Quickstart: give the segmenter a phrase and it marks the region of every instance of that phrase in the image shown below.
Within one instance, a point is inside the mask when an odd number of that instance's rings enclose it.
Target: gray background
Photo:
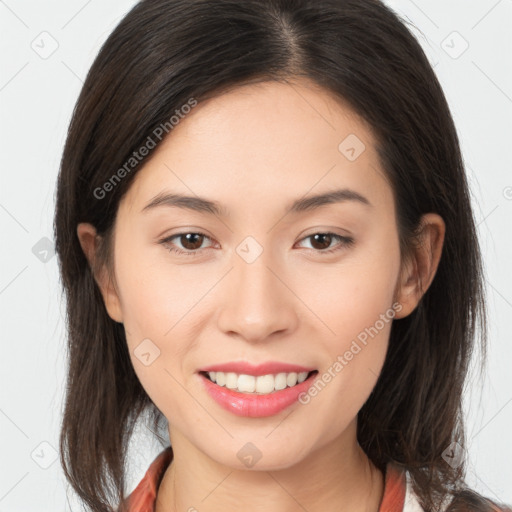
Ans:
[[[78,510],[77,502],[66,483],[57,458],[58,440],[65,380],[65,350],[64,311],[52,241],[52,223],[55,182],[68,123],[84,78],[103,41],[135,1],[66,0],[38,1],[0,0],[1,67],[0,72],[0,136],[1,146],[0,227],[2,240],[0,286],[1,337],[0,437],[2,460],[0,472],[0,512]],[[484,381],[474,371],[466,396],[469,465],[468,482],[487,496],[512,503],[512,444],[509,437],[512,425],[512,347],[508,325],[512,314],[512,280],[509,266],[512,256],[510,233],[512,210],[511,136],[512,130],[512,76],[510,58],[512,51],[512,0],[445,1],[401,0],[387,2],[417,28],[413,30],[429,57],[442,84],[458,129],[472,190],[476,217],[487,270],[487,287],[490,318],[490,347],[488,371]],[[130,490],[134,488],[161,448],[142,424],[130,447]]]

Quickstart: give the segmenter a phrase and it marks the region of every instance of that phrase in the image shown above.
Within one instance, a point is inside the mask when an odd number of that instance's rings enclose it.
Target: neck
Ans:
[[[383,475],[371,462],[356,441],[354,423],[352,436],[344,436],[352,439],[351,444],[339,438],[306,456],[300,463],[284,469],[272,470],[239,470],[218,463],[196,448],[179,432],[173,431],[171,437],[174,457],[163,478],[158,491],[156,512],[200,511],[209,512],[254,511],[265,510],[269,512],[294,512],[301,509],[311,512],[319,511],[326,512],[378,512],[384,489]]]

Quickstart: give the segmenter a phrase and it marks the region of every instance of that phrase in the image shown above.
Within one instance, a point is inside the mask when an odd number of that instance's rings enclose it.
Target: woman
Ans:
[[[92,66],[75,109],[61,163],[55,219],[55,239],[67,298],[70,359],[68,389],[61,435],[61,463],[72,486],[91,510],[149,511],[214,510],[506,510],[466,488],[464,481],[464,426],[460,403],[478,319],[485,330],[482,264],[457,135],[443,92],[419,44],[395,14],[374,0],[287,0],[209,1],[146,0],[135,5],[109,37]],[[146,411],[152,412],[155,427],[166,418],[171,446],[164,449],[129,498],[124,494],[126,450],[135,422]]]

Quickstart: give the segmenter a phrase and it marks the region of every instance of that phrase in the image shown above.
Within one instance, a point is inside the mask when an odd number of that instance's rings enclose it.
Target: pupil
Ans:
[[[325,240],[323,241],[327,240],[327,241],[326,245],[324,242],[323,247],[320,243],[321,247],[314,247],[320,249],[324,249],[329,247],[331,242],[331,235],[327,234],[315,234],[313,237],[314,241],[318,241],[319,238]],[[312,245],[314,246],[314,242]]]
[[[189,234],[182,235],[182,239],[183,237],[187,240],[184,244],[182,241],[182,244],[185,248],[189,250],[193,250],[199,248],[202,244],[202,238],[201,240],[202,235],[193,233],[189,233]],[[199,244],[197,244],[197,240],[196,239],[196,243],[191,242],[190,239],[195,237],[199,237]]]

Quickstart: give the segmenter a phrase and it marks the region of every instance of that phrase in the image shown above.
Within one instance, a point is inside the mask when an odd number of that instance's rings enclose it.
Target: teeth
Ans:
[[[230,389],[236,389],[237,386],[238,378],[237,374],[233,373],[234,372],[230,372],[225,374],[225,386]]]
[[[298,383],[301,383],[305,381],[309,373],[310,372],[301,372],[297,374],[297,379]]]
[[[231,372],[208,372],[210,380],[220,386],[224,386],[230,389],[245,393],[267,394],[290,387],[294,386],[298,383],[302,383],[308,377],[308,372],[301,372],[281,373],[274,375],[270,374],[256,377],[244,374],[238,374]]]

